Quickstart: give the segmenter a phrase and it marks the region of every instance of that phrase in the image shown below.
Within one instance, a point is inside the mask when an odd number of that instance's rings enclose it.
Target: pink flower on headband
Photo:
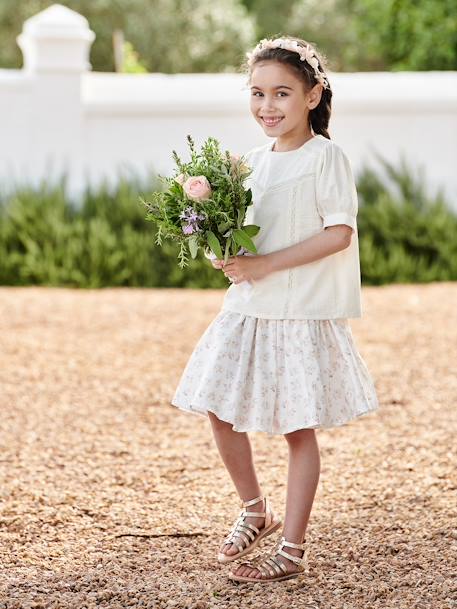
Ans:
[[[248,64],[251,65],[254,58],[258,53],[267,48],[283,48],[299,54],[301,61],[306,61],[313,69],[316,80],[325,88],[329,88],[329,84],[324,72],[319,70],[319,62],[314,49],[308,44],[305,48],[296,41],[284,38],[278,38],[276,39],[262,39],[252,51],[245,54],[248,59]]]
[[[305,49],[305,58],[308,63],[312,66],[314,70],[318,70],[319,68],[319,63],[317,58],[315,55],[314,49],[313,49],[308,45]]]

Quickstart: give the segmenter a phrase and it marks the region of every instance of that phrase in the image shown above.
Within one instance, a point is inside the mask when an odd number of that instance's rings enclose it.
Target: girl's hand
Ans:
[[[224,261],[219,259],[212,259],[211,262],[212,266],[217,269],[222,269]]]
[[[267,276],[270,272],[266,257],[263,255],[257,255],[249,254],[229,257],[226,264],[222,264],[222,269],[225,275],[229,277],[236,284],[246,281],[259,280]],[[224,263],[223,259],[222,261],[217,261]]]

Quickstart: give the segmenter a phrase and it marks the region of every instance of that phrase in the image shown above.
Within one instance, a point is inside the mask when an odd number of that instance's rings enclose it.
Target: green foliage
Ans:
[[[150,72],[174,73],[179,72],[206,72],[235,71],[242,60],[243,50],[255,42],[254,20],[237,0],[184,0],[67,0],[64,5],[86,17],[96,37],[91,49],[90,60],[95,71],[114,71],[112,36],[114,29],[120,29],[138,54],[138,60]],[[0,4],[0,67],[18,68],[21,64],[21,54],[15,40],[21,31],[24,20],[53,4],[53,0],[30,0],[24,3],[13,0],[3,0]]]
[[[148,199],[159,187],[158,179],[151,177],[144,181],[122,178],[113,189],[102,183],[98,188],[87,188],[78,206],[66,194],[65,180],[53,185],[43,183],[37,188],[22,186],[12,193],[0,195],[0,285],[39,285],[96,288],[108,286],[226,288],[231,284],[223,273],[214,269],[199,249],[196,259],[190,257],[184,270],[177,265],[178,245],[165,240],[160,248],[156,243],[157,233],[152,224],[145,221],[145,210],[138,197]],[[430,195],[427,191],[423,172],[409,168],[403,160],[398,166],[380,159],[381,171],[366,167],[357,178],[359,198],[358,228],[362,281],[366,286],[398,282],[456,281],[457,277],[457,215],[449,209],[441,193]],[[245,227],[245,233],[252,236],[250,227]]]
[[[413,171],[403,159],[398,168],[385,160],[378,158],[384,170],[384,176],[375,173],[372,169],[367,168],[358,176],[359,211],[358,218],[358,228],[362,279],[363,283],[376,285],[394,282],[421,282],[457,280],[457,215],[449,209],[441,192],[431,197],[427,192],[423,171]]]
[[[391,0],[386,3],[390,8],[385,17],[376,9],[371,11],[373,29],[378,32],[380,51],[385,54],[387,64],[394,70],[457,70],[457,13],[455,0]],[[359,30],[363,20],[358,20]],[[384,17],[380,24],[379,17]],[[366,0],[361,3],[362,8]],[[372,1],[372,5],[377,4]]]
[[[123,46],[124,58],[123,72],[128,73],[147,73],[147,69],[140,59],[138,54],[133,47],[132,43],[125,41]]]
[[[0,285],[38,285],[95,288],[106,286],[173,287],[227,287],[228,281],[222,273],[217,273],[203,255],[190,262],[185,274],[176,265],[177,247],[168,242],[161,248],[155,244],[155,229],[144,220],[144,209],[139,200],[139,196],[147,197],[159,187],[156,179],[142,185],[140,181],[121,179],[114,189],[102,184],[96,189],[87,189],[78,206],[68,198],[64,179],[58,184],[42,184],[37,188],[25,186],[16,189],[14,193],[1,195],[0,204]]]
[[[365,69],[369,61],[371,70],[389,69],[378,46],[372,58],[372,44],[360,44],[356,33],[358,21],[357,10],[354,5],[354,0],[297,0],[293,5],[290,15],[285,21],[282,27],[288,34],[302,38],[316,45],[322,55],[326,58],[329,70],[336,71]],[[377,35],[373,32],[373,38],[376,39]]]
[[[149,72],[177,73],[182,72],[236,72],[244,59],[244,53],[261,38],[287,34],[299,36],[316,44],[328,58],[330,69],[336,71],[397,70],[457,70],[457,13],[454,0],[297,0],[285,3],[280,0],[153,0],[66,0],[65,5],[85,16],[97,36],[91,50],[91,62],[95,71],[114,71],[112,32],[120,28],[133,48],[128,53],[128,71],[141,71],[141,65]],[[3,0],[0,4],[0,67],[17,67],[21,66],[21,53],[14,40],[21,30],[24,20],[53,4],[53,0],[29,0],[25,2]]]
[[[457,13],[454,0],[297,0],[289,4],[285,13],[272,21],[269,16],[279,14],[281,4],[276,0],[253,0],[252,8],[258,16],[258,37],[262,38],[281,33],[298,36],[316,44],[327,57],[330,69],[336,71],[417,70],[457,70]],[[262,7],[262,15],[258,12]]]

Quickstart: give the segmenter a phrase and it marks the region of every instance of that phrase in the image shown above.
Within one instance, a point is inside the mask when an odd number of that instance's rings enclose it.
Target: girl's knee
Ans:
[[[311,440],[315,440],[315,429],[311,429],[304,428],[283,435],[290,445],[300,444]]]
[[[227,422],[222,420],[218,418],[216,414],[210,411],[207,411],[208,417],[213,427],[217,427],[219,429],[232,429],[232,423]]]

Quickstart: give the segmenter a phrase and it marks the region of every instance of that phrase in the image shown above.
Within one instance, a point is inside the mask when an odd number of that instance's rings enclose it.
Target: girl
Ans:
[[[230,573],[231,579],[249,582],[265,582],[294,578],[304,570],[305,534],[320,474],[320,458],[315,429],[339,426],[379,408],[374,383],[355,345],[347,318],[361,317],[359,248],[356,217],[358,208],[357,195],[350,164],[342,149],[330,140],[328,131],[332,94],[322,59],[314,47],[297,37],[262,40],[247,56],[246,66],[251,92],[250,110],[254,118],[275,142],[254,148],[244,156],[253,170],[248,179],[254,202],[247,210],[246,223],[260,225],[260,231],[254,238],[258,254],[212,261],[233,282],[226,292],[221,310],[200,338],[186,366],[171,403],[184,410],[209,417],[217,446],[240,497],[243,510],[220,548],[218,560],[225,563],[241,558],[257,547],[260,541],[283,524],[262,492],[254,468],[248,432],[257,431],[284,435],[288,444],[289,462],[286,514],[281,538],[267,556],[259,556],[259,563],[244,562]]]

